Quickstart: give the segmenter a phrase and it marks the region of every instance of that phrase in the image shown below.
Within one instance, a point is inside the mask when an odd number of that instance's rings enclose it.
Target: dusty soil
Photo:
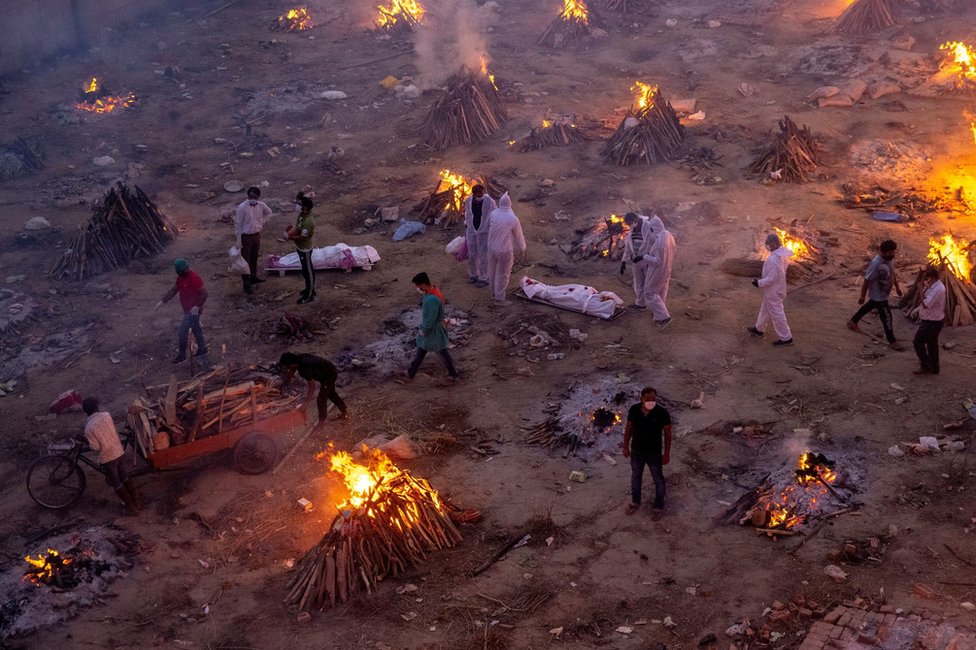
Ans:
[[[958,603],[976,601],[974,464],[967,453],[892,458],[886,450],[965,416],[959,401],[972,396],[974,328],[947,329],[941,376],[914,378],[915,356],[888,350],[871,316],[861,337],[843,327],[856,305],[859,274],[880,239],[895,238],[904,278],[925,259],[928,236],[950,229],[967,240],[976,234],[967,211],[930,213],[902,225],[885,224],[838,204],[841,183],[861,179],[949,196],[957,185],[947,180],[976,164],[960,97],[926,98],[904,93],[843,108],[817,109],[804,99],[814,88],[852,76],[921,78],[883,55],[896,35],[910,33],[922,63],[947,39],[971,39],[975,8],[900,7],[898,28],[857,40],[830,33],[840,2],[649,2],[625,17],[605,16],[607,35],[578,50],[547,51],[533,44],[557,9],[504,1],[478,18],[512,118],[497,137],[477,145],[430,153],[412,135],[433,99],[399,100],[377,85],[383,77],[419,74],[405,39],[376,39],[334,5],[314,8],[322,24],[306,35],[265,31],[284,4],[242,1],[206,18],[218,3],[200,3],[106,35],[99,48],[2,81],[3,138],[37,137],[48,159],[45,170],[5,182],[0,201],[0,265],[8,287],[35,300],[34,320],[3,337],[2,368],[20,383],[2,399],[3,561],[15,563],[44,540],[47,529],[115,522],[152,543],[104,604],[27,638],[6,640],[11,647],[381,648],[692,647],[710,631],[727,647],[726,627],[798,594],[825,607],[857,596],[969,627],[973,616]],[[48,442],[80,429],[81,414],[46,418],[47,405],[65,389],[97,394],[119,419],[141,386],[167,381],[178,314],[174,303],[154,314],[151,307],[172,282],[171,260],[180,255],[202,274],[212,295],[203,322],[216,361],[269,362],[290,346],[267,335],[284,311],[301,314],[322,333],[296,347],[332,358],[389,350],[384,362],[344,371],[339,385],[353,418],[326,423],[277,475],[239,476],[224,455],[208,458],[182,472],[149,474],[137,480],[148,506],[139,519],[121,518],[114,496],[93,472],[83,502],[65,514],[38,509],[23,489],[26,467]],[[377,205],[399,205],[402,216],[430,190],[443,166],[471,175],[486,171],[510,188],[528,238],[530,267],[515,270],[554,283],[565,277],[632,297],[614,262],[573,262],[558,248],[599,217],[634,205],[660,208],[679,245],[669,301],[674,324],[658,333],[647,314],[632,310],[609,322],[520,302],[496,309],[442,248],[460,229],[432,227],[424,235],[396,244],[382,227],[363,225]],[[483,509],[483,521],[463,527],[464,543],[364,597],[300,623],[282,604],[287,559],[297,558],[320,538],[338,498],[336,481],[312,456],[330,441],[344,448],[371,434],[415,436],[429,452],[407,465],[461,505]],[[523,444],[523,427],[538,422],[573,382],[598,382],[622,373],[636,386],[653,384],[672,406],[675,425],[667,515],[655,523],[646,509],[627,517],[629,470],[618,451],[616,466]],[[318,301],[297,307],[298,277],[272,278],[247,298],[225,264],[232,231],[225,217],[240,197],[222,190],[228,179],[267,184],[263,194],[280,210],[304,186],[317,194],[317,243],[374,244],[384,259],[370,272],[320,273]],[[710,147],[721,155],[720,184],[700,185],[678,164],[610,169],[599,160],[600,142],[521,154],[504,146],[549,110],[600,120],[621,115],[634,78],[660,83],[667,97],[696,99],[707,118],[689,127],[687,148]],[[808,446],[857,467],[860,509],[828,520],[816,533],[775,542],[747,528],[714,523],[730,503]],[[89,213],[86,205],[120,177],[141,186],[181,228],[167,253],[81,283],[52,282],[45,275]],[[786,303],[797,345],[777,350],[744,334],[759,304],[749,279],[722,274],[721,260],[749,255],[770,219],[797,219],[838,237],[818,283],[795,289]],[[385,340],[390,323],[417,305],[411,275],[427,270],[469,322],[454,351],[464,382],[444,387],[442,368],[432,358],[412,384],[394,380],[410,350]],[[822,137],[829,164],[812,184],[764,186],[742,172],[784,113]],[[120,114],[90,116],[63,109],[91,74],[140,97],[136,106]],[[589,334],[560,360],[528,362],[508,337],[527,321],[565,339],[571,327]],[[826,554],[848,540],[891,534],[880,561],[844,565],[846,583],[825,576]],[[475,579],[466,574],[510,538],[530,531],[533,540]],[[17,238],[27,217],[45,216],[59,232]],[[798,646],[808,623],[791,619],[773,648]],[[292,217],[286,211],[266,231],[264,252],[288,252],[274,237]],[[731,433],[734,425],[764,422],[768,433],[753,438]],[[342,89],[350,98],[335,103],[313,98],[324,89]],[[919,581],[935,588],[936,600],[920,600],[912,588]],[[894,328],[908,342],[913,326],[898,312]],[[304,495],[317,505],[306,515],[294,505]],[[106,154],[117,163],[96,168],[91,159]],[[586,483],[570,483],[572,469],[587,473]],[[735,90],[744,81],[756,88],[748,97]],[[687,407],[704,390],[704,409]],[[901,145],[878,155],[877,142]]]

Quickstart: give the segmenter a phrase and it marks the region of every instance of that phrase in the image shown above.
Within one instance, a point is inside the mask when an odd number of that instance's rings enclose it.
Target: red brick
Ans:
[[[879,610],[882,614],[893,614],[896,608],[893,605],[888,604],[880,606]]]
[[[845,629],[836,625],[829,634],[830,638],[836,639],[840,638],[844,630]]]
[[[813,614],[812,610],[804,607],[798,608],[798,613],[799,617],[803,619],[807,619],[812,618]]]
[[[842,606],[838,606],[833,610],[825,616],[823,620],[828,623],[836,623],[840,616],[846,612],[846,608]]]
[[[879,639],[883,642],[887,637],[890,631],[890,625],[883,624],[878,631],[878,635]]]
[[[851,618],[851,613],[845,613],[837,620],[836,624],[842,626],[846,626],[850,622]]]
[[[768,619],[771,622],[779,622],[788,620],[792,618],[790,612],[783,610],[779,611],[774,611],[769,614]]]
[[[893,614],[886,614],[883,621],[883,624],[891,626],[889,625],[893,624],[897,619],[897,615]]]
[[[779,611],[783,610],[786,606],[780,601],[776,600],[772,602],[771,607],[772,610]]]
[[[935,590],[923,583],[916,583],[913,587],[913,592],[920,597],[926,599],[934,599],[935,595]]]

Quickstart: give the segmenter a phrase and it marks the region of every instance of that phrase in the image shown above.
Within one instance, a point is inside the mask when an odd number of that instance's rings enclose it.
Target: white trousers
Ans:
[[[647,306],[647,301],[648,295],[647,288],[647,284],[650,274],[649,264],[645,261],[632,263],[633,271],[633,288],[635,296],[635,305],[642,307]]]
[[[490,291],[496,300],[502,300],[506,299],[506,291],[510,279],[514,261],[514,251],[508,251],[500,254],[489,250],[488,255],[488,279]]]
[[[651,310],[655,321],[662,321],[670,318],[670,314],[665,303],[669,286],[666,284],[660,292],[656,292],[650,291],[646,299],[648,306]]]
[[[470,278],[484,281],[487,280],[487,250],[488,236],[487,232],[483,233],[478,233],[473,231],[466,232],[466,238],[468,250],[468,269]]]
[[[763,297],[756,323],[756,329],[764,333],[767,322],[771,320],[775,331],[780,340],[788,340],[792,338],[792,334],[788,324],[785,312],[783,299],[776,296],[769,295]]]

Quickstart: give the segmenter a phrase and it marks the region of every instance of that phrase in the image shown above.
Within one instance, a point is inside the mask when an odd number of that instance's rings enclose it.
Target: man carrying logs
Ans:
[[[234,232],[237,246],[250,269],[250,274],[242,274],[243,289],[245,293],[253,293],[253,285],[264,282],[257,274],[261,232],[273,213],[266,203],[258,200],[261,193],[259,187],[251,186],[247,192],[247,199],[239,204],[236,209],[234,219]]]
[[[468,252],[468,260],[469,282],[479,287],[487,286],[487,255],[489,224],[492,212],[497,208],[495,201],[486,193],[486,189],[482,184],[477,184],[472,187],[471,195],[465,199],[463,208],[464,212],[465,234]]]
[[[512,198],[505,192],[499,199],[498,208],[492,212],[488,236],[488,274],[490,289],[496,304],[510,304],[505,296],[514,261],[514,252],[516,245],[524,257],[526,250],[526,244],[520,222],[512,209]]]
[[[188,334],[192,331],[197,345],[196,357],[200,358],[204,366],[208,366],[206,359],[208,352],[200,323],[200,319],[203,307],[208,298],[208,293],[200,276],[190,269],[186,260],[181,258],[174,261],[174,267],[177,274],[176,280],[173,286],[167,293],[163,295],[154,308],[156,310],[178,294],[184,315],[178,330],[178,354],[171,362],[178,365],[187,359]]]
[[[903,296],[892,262],[896,254],[897,244],[892,240],[884,240],[879,247],[879,253],[872,260],[865,271],[858,302],[861,306],[848,322],[847,326],[850,330],[860,333],[858,322],[873,309],[877,311],[890,348],[900,352],[905,348],[897,341],[893,329],[892,314],[888,299],[893,286],[898,296]]]
[[[335,389],[338,371],[334,364],[323,358],[312,354],[284,352],[281,356],[278,363],[279,368],[284,372],[284,385],[288,384],[296,373],[307,382],[308,391],[303,408],[307,406],[315,392],[316,383],[320,384],[316,403],[319,422],[323,423],[326,419],[329,399],[340,409],[340,419],[348,418],[348,414],[346,405]]]
[[[629,410],[625,427],[622,448],[623,456],[631,460],[631,492],[632,500],[626,510],[627,514],[634,514],[641,504],[642,479],[645,464],[649,469],[656,488],[652,519],[658,521],[663,515],[666,484],[663,472],[663,466],[669,463],[672,438],[671,418],[668,411],[656,403],[657,393],[654,388],[646,387],[641,392],[640,403],[632,405]]]
[[[920,362],[920,368],[913,372],[918,375],[931,374],[937,375],[940,371],[939,358],[939,336],[944,326],[946,297],[946,286],[940,281],[938,268],[930,266],[925,269],[922,279],[924,288],[922,302],[909,315],[919,317],[919,326],[914,337],[913,345]]]
[[[647,287],[649,260],[650,251],[653,244],[653,235],[650,224],[650,218],[645,215],[639,215],[635,212],[627,212],[624,217],[624,221],[628,228],[624,243],[624,252],[620,267],[620,274],[624,275],[628,261],[632,264],[633,272],[633,288],[635,295],[634,307],[640,309],[647,309]]]

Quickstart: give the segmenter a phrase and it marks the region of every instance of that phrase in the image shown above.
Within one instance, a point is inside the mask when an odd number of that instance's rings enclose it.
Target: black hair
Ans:
[[[97,412],[99,405],[98,400],[94,397],[89,396],[85,398],[82,402],[82,409],[86,415],[91,415]]]
[[[640,394],[642,398],[646,395],[653,392],[656,396],[657,392],[656,389],[648,386],[642,389]]]
[[[926,278],[936,279],[939,278],[940,273],[938,268],[934,266],[927,266],[923,272],[923,277]]]
[[[486,190],[485,186],[481,184],[476,184],[471,187],[472,194],[479,192],[477,191],[485,192]]]
[[[895,241],[891,240],[884,240],[880,245],[879,250],[882,252],[889,252],[897,250],[897,245]]]
[[[432,284],[430,278],[426,272],[420,272],[413,277],[412,280],[413,283],[418,286],[423,284],[430,285]]]
[[[639,219],[639,215],[635,212],[630,211],[626,213],[624,217],[625,222],[631,223]]]
[[[311,210],[314,206],[312,199],[302,194],[298,197],[298,201],[304,210]]]
[[[259,187],[255,186],[250,186],[247,191],[247,195],[249,196],[254,193],[256,197],[260,197],[261,193],[261,191]]]
[[[294,366],[298,364],[299,360],[298,356],[296,354],[289,352],[284,352],[280,357],[278,364],[280,366]]]

